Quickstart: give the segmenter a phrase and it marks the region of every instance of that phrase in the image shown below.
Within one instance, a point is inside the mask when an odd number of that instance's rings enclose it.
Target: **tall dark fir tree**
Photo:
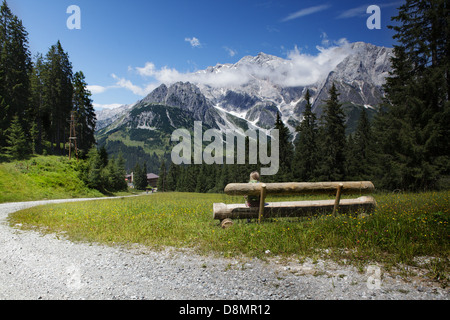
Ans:
[[[277,115],[274,129],[278,130],[279,136],[279,170],[277,175],[275,179],[281,182],[286,182],[292,180],[292,161],[294,153],[293,145],[291,142],[291,135],[288,127],[284,124],[282,120],[279,112],[277,112]],[[248,175],[249,173],[245,174]]]
[[[339,94],[334,83],[333,84],[329,91],[329,99],[325,101],[326,103],[323,110],[323,114],[321,118],[321,126],[319,132],[320,137],[319,154],[320,158],[318,164],[318,180],[323,181],[339,181],[345,178],[345,158],[346,138],[345,131],[346,127],[345,122],[345,116],[342,105],[339,101]]]
[[[346,157],[346,175],[349,180],[372,180],[374,172],[373,171],[373,166],[375,154],[372,141],[373,141],[372,128],[366,109],[363,108],[360,115],[357,126],[356,131],[351,135],[348,138]]]
[[[295,148],[294,161],[292,170],[293,170],[294,179],[298,181],[310,181],[314,180],[317,164],[318,157],[317,152],[317,139],[318,131],[316,115],[312,110],[312,106],[310,101],[311,97],[308,89],[305,95],[306,105],[303,114],[303,119],[300,125],[296,129],[299,136],[297,140]]]
[[[44,71],[42,75],[44,88],[43,92],[44,110],[43,115],[44,129],[55,153],[62,154],[64,149],[62,147],[65,143],[67,139],[68,129],[68,120],[72,111],[73,87],[73,78],[72,65],[69,59],[68,53],[64,51],[59,40],[56,45],[51,46],[45,58]]]
[[[28,46],[28,34],[20,19],[12,13],[6,1],[3,1],[0,7],[0,148],[6,146],[5,133],[8,128],[11,124],[14,117],[18,117],[23,130],[27,135],[29,132],[28,127],[31,127],[31,111],[29,102],[30,90],[30,74],[32,69],[31,56]]]
[[[75,73],[73,81],[73,110],[75,113],[78,149],[83,153],[86,154],[89,149],[94,145],[96,141],[94,136],[96,124],[96,116],[91,98],[91,94],[87,89],[87,84],[83,72],[80,71]]]

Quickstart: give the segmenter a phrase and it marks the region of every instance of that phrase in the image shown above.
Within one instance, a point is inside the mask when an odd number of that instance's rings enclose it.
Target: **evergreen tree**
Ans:
[[[179,178],[179,166],[175,164],[171,161],[168,172],[167,171],[166,181],[166,185],[165,187],[166,191],[176,191],[177,189],[177,181]]]
[[[200,193],[205,193],[208,191],[207,180],[208,179],[207,174],[207,166],[206,164],[202,164],[197,166],[199,166],[199,168],[198,173],[196,181],[196,187],[195,192]]]
[[[372,144],[372,131],[370,122],[365,107],[362,110],[354,136],[350,136],[347,146],[347,150],[348,150],[346,159],[348,164],[346,172],[348,177],[352,180],[371,180],[373,159]]]
[[[115,190],[118,191],[122,191],[127,190],[127,183],[125,179],[126,172],[125,169],[125,161],[121,152],[119,154],[115,162],[116,165],[114,174],[115,178]]]
[[[196,192],[197,185],[197,181],[200,169],[200,165],[196,165],[192,163],[192,164],[186,167],[185,169],[184,190],[186,192]]]
[[[375,127],[377,148],[384,150],[384,154],[377,162],[377,171],[383,175],[380,180],[383,184],[382,187],[392,189],[398,188],[402,189],[421,190],[435,187],[440,175],[450,173],[450,159],[449,155],[450,143],[448,137],[450,133],[450,105],[449,101],[450,81],[449,73],[450,59],[449,41],[450,37],[449,16],[449,5],[447,0],[424,1],[408,0],[399,9],[399,13],[393,20],[401,23],[391,29],[397,32],[393,39],[398,39],[399,45],[394,46],[394,56],[392,60],[393,70],[385,86],[388,106],[386,112],[381,113]]]
[[[101,172],[102,170],[102,164],[99,153],[96,147],[94,147],[89,150],[87,157],[87,171],[85,174],[84,180],[87,186],[94,189],[103,190],[103,181]]]
[[[142,168],[139,163],[136,163],[133,173],[134,185],[135,189],[140,190],[145,190],[147,186],[148,182],[147,181],[147,169],[146,164],[145,162]]]
[[[80,71],[75,73],[73,81],[73,111],[75,111],[77,127],[77,145],[81,153],[86,152],[91,146],[95,144],[95,139],[94,135],[96,123],[96,117],[91,98],[91,93],[87,89],[87,84],[83,72]]]
[[[35,153],[42,153],[43,127],[42,123],[43,119],[43,109],[44,105],[43,98],[43,84],[41,76],[44,68],[44,64],[42,55],[38,54],[35,58],[32,71],[30,75],[30,105],[32,108],[32,115],[35,132],[32,135],[33,142],[35,146]]]
[[[217,171],[216,178],[216,192],[223,192],[224,189],[229,182],[230,184],[229,171],[230,165],[225,164],[221,165]]]
[[[281,182],[286,182],[292,180],[292,160],[294,152],[293,148],[293,144],[291,142],[291,137],[289,129],[282,121],[278,111],[274,129],[280,130],[279,131],[279,171],[277,175],[277,179]],[[248,176],[250,173],[249,171],[246,178],[248,181]]]
[[[345,150],[346,146],[345,123],[345,116],[342,107],[338,99],[339,95],[334,83],[329,91],[329,99],[324,102],[326,102],[321,119],[320,138],[321,143],[320,150],[320,158],[318,170],[319,175],[318,180],[323,181],[339,181],[344,179],[345,175]]]
[[[303,119],[300,125],[296,129],[299,135],[296,145],[294,157],[293,172],[295,180],[302,181],[310,181],[314,180],[318,158],[317,153],[317,139],[318,131],[316,117],[315,113],[312,110],[312,106],[310,102],[310,93],[308,89],[305,96],[306,104],[303,114]]]
[[[186,170],[185,166],[181,166],[181,164],[178,168],[178,174],[176,182],[176,191],[183,192],[185,192],[185,187],[186,173],[185,175]]]
[[[165,162],[165,157],[162,157],[161,164],[159,171],[159,177],[157,185],[158,192],[165,192],[166,190],[166,181],[167,177],[166,176],[167,174]]]
[[[4,0],[0,8],[0,109],[0,147],[5,146],[6,143],[4,134],[15,116],[19,117],[23,129],[28,126],[31,126],[31,121],[29,104],[30,88],[30,75],[32,67],[31,56],[28,46],[28,34],[21,21],[13,14]]]
[[[15,116],[13,119],[10,127],[7,131],[7,142],[8,146],[5,148],[7,153],[14,159],[23,160],[29,152],[27,141],[19,120],[19,116]]]
[[[72,108],[73,87],[72,82],[73,77],[72,70],[72,66],[69,60],[68,54],[64,51],[59,40],[56,45],[51,46],[45,58],[45,64],[44,71],[42,75],[44,87],[43,93],[45,126],[46,133],[52,144],[52,148],[56,147],[56,153],[62,154],[61,145],[66,142],[65,132],[68,132],[68,124],[67,119],[69,119]]]
[[[357,150],[358,149],[355,142],[354,135],[355,134],[349,134],[347,140],[347,146],[345,154],[346,161],[345,164],[346,180],[353,181],[361,180],[358,175],[359,175],[360,169],[359,156]]]
[[[108,158],[108,154],[105,145],[103,145],[99,150],[100,160],[101,158],[102,167],[106,167],[107,166],[109,161]]]

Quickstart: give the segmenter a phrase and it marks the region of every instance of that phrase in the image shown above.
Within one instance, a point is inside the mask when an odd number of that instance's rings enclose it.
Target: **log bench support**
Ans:
[[[226,228],[233,224],[232,219],[257,219],[259,224],[264,218],[279,217],[301,217],[319,214],[326,214],[331,212],[335,217],[337,212],[346,214],[361,211],[368,213],[372,213],[376,206],[376,202],[374,198],[370,196],[364,196],[354,199],[347,199],[341,200],[342,194],[364,194],[373,192],[375,186],[370,182],[320,182],[316,183],[286,183],[230,184],[226,186],[225,193],[229,195],[256,195],[260,196],[260,202],[259,207],[248,207],[244,204],[231,204],[215,203],[213,206],[213,218],[221,221],[221,227]],[[266,204],[265,199],[268,194],[282,195],[301,194],[336,194],[335,200],[298,201],[284,202],[275,202]]]

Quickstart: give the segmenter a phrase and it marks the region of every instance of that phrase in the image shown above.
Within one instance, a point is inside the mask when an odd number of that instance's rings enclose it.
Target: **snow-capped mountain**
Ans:
[[[243,58],[235,64],[217,65],[199,73],[220,74],[227,74],[231,79],[233,75],[242,75],[238,85],[229,84],[222,86],[200,83],[195,83],[208,100],[217,108],[224,110],[247,120],[258,126],[269,127],[273,126],[276,110],[280,112],[285,123],[297,123],[301,118],[305,103],[303,98],[308,88],[312,96],[313,110],[320,116],[322,101],[328,98],[328,91],[334,81],[338,89],[341,102],[374,107],[380,103],[383,96],[382,86],[391,69],[390,59],[392,55],[392,49],[377,46],[360,42],[335,48],[320,58],[322,62],[314,59],[309,60],[302,56],[285,59],[261,53],[255,57],[249,56]],[[309,67],[308,63],[317,64]]]
[[[347,112],[355,117],[354,109],[360,110],[364,107],[374,109],[381,103],[384,94],[382,88],[386,78],[391,70],[392,49],[359,42],[329,49],[323,49],[320,55],[315,57],[294,53],[286,59],[263,53],[253,56],[246,56],[234,64],[221,64],[190,74],[188,81],[162,84],[146,97],[134,105],[124,107],[110,117],[105,114],[99,117],[101,142],[107,144],[109,132],[113,132],[115,136],[113,141],[126,141],[125,136],[132,130],[147,130],[152,137],[159,130],[158,123],[164,123],[164,132],[169,132],[171,127],[178,129],[175,125],[184,122],[173,119],[178,115],[192,120],[202,121],[206,127],[223,129],[245,129],[257,127],[270,128],[274,127],[277,111],[281,115],[284,123],[295,133],[295,128],[301,121],[305,104],[304,95],[309,88],[314,112],[320,117],[324,100],[328,99],[328,92],[334,82],[340,94],[340,102],[344,104]],[[133,136],[131,140],[137,139],[143,142],[148,138],[143,132],[132,131]],[[120,128],[126,128],[120,140],[117,136]],[[146,107],[151,105],[158,105],[158,112]],[[172,107],[165,113],[161,111],[161,106]],[[184,112],[174,112],[173,107],[178,108]]]
[[[106,127],[111,124],[116,120],[122,115],[136,105],[134,104],[130,104],[132,105],[123,105],[119,107],[110,109],[106,108],[96,112],[97,120],[96,131],[100,130]]]

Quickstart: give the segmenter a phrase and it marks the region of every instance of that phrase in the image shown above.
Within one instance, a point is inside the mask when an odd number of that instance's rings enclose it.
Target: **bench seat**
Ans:
[[[265,205],[263,215],[265,218],[274,217],[298,217],[309,216],[317,214],[323,214],[332,213],[335,205],[335,200],[314,200],[312,201],[272,202]],[[213,218],[218,220],[231,219],[251,219],[258,218],[259,214],[259,207],[248,207],[244,204],[235,204],[213,203]],[[376,202],[374,198],[370,196],[364,196],[354,199],[341,199],[339,205],[339,213],[347,213],[363,211],[370,214],[376,207]]]

